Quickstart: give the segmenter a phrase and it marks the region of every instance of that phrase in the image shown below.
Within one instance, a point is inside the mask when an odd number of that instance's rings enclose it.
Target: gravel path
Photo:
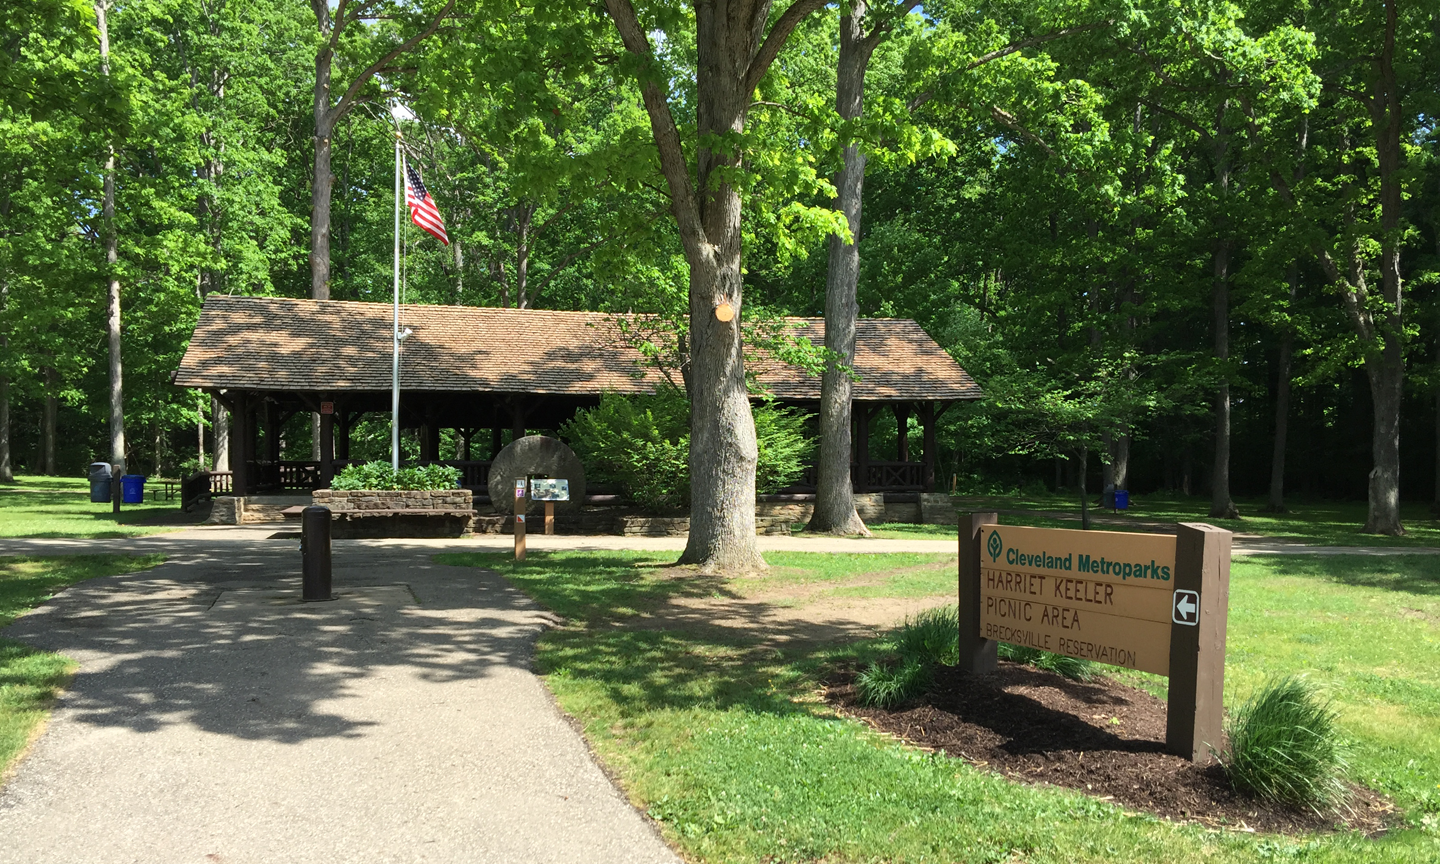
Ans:
[[[167,551],[171,560],[152,571],[80,583],[10,626],[2,635],[76,658],[81,668],[40,738],[0,793],[0,862],[288,862],[679,862],[600,770],[530,667],[534,641],[548,616],[492,572],[432,565],[429,555],[402,545],[336,544],[337,601],[300,604],[295,540],[256,540],[274,533],[233,529],[121,541],[3,541],[0,552]]]

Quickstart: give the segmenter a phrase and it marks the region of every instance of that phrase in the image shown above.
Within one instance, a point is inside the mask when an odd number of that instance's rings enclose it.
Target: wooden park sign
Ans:
[[[1180,524],[1175,535],[1000,526],[995,513],[976,513],[961,523],[959,572],[960,666],[975,673],[996,669],[998,641],[1168,676],[1167,751],[1204,763],[1221,744],[1223,683],[1231,533],[1207,524]]]

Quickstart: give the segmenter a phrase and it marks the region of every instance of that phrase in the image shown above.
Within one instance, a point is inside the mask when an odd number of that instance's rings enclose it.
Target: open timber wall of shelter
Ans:
[[[349,431],[361,416],[391,412],[393,308],[390,304],[210,295],[173,380],[177,386],[200,389],[216,397],[231,412],[230,489],[237,496],[266,491],[322,489],[349,459]],[[648,394],[667,384],[664,374],[636,347],[639,338],[666,339],[655,318],[600,313],[420,305],[403,305],[400,326],[414,332],[404,340],[401,357],[401,428],[419,430],[421,463],[443,461],[461,468],[464,485],[483,491],[489,462],[468,459],[470,439],[486,430],[497,443],[502,431],[556,430],[581,409],[598,404],[601,393]],[[857,491],[933,491],[936,486],[936,420],[949,406],[984,395],[974,380],[913,320],[863,319],[857,329],[853,482]],[[820,378],[771,356],[762,354],[750,364],[760,388],[782,403],[818,412]],[[867,439],[871,418],[887,409],[903,428],[913,413],[924,428],[922,453],[913,460],[906,436],[900,436],[895,460],[873,460]],[[276,429],[302,411],[320,414],[320,459],[281,460]],[[784,321],[789,334],[823,345],[824,320],[795,318]],[[464,441],[466,459],[440,460],[440,430],[453,428]]]

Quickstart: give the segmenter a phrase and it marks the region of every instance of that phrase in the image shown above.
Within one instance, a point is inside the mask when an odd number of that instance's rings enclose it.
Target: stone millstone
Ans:
[[[576,512],[584,500],[586,485],[583,465],[571,449],[558,439],[545,436],[531,435],[516,440],[502,449],[493,460],[488,477],[488,488],[492,503],[500,513],[514,512],[514,484],[517,479],[528,477],[543,477],[569,480],[570,501],[555,502],[556,514]],[[543,503],[531,501],[528,512],[538,511],[543,507]]]

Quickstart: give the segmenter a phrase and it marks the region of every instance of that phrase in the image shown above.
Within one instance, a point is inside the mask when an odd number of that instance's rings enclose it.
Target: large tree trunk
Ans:
[[[451,239],[451,244],[456,275],[456,296],[455,302],[458,306],[463,303],[464,281],[464,260],[461,240],[458,236]]]
[[[0,373],[0,483],[14,483],[11,447],[10,396],[10,380],[8,374]],[[8,307],[8,282],[0,279],[0,308]],[[0,333],[0,349],[8,348],[8,335]]]
[[[1400,271],[1400,223],[1403,205],[1401,182],[1401,105],[1394,64],[1398,0],[1385,0],[1385,39],[1379,58],[1375,89],[1370,103],[1380,177],[1381,231],[1381,251],[1379,263],[1384,308],[1376,317],[1375,340],[1380,343],[1369,352],[1364,365],[1371,385],[1373,410],[1372,467],[1369,478],[1369,510],[1364,532],[1391,535],[1405,535],[1399,511],[1399,443],[1400,415],[1404,381],[1402,286]]]
[[[1431,507],[1432,515],[1440,515],[1440,388],[1435,391],[1435,470],[1434,474],[1435,486],[1434,500]],[[4,410],[6,419],[8,421],[8,398],[6,398],[4,404],[0,404],[0,410]],[[0,433],[6,434],[8,439],[8,423],[7,421],[4,428],[0,428]],[[6,440],[4,456],[7,460],[8,468],[8,440]],[[0,380],[0,387],[6,386],[2,378]]]
[[[796,0],[764,34],[771,5],[763,0],[722,0],[696,5],[696,67],[697,171],[693,182],[665,91],[650,68],[655,56],[630,0],[605,0],[627,51],[646,65],[639,78],[646,109],[671,198],[671,207],[689,266],[691,447],[690,452],[692,511],[688,544],[680,560],[708,571],[747,572],[766,568],[755,540],[755,469],[758,453],[745,380],[739,315],[717,316],[720,307],[740,312],[743,276],[740,190],[725,180],[725,173],[741,168],[738,148],[710,149],[711,136],[728,138],[743,134],[750,97],[795,26],[823,4],[825,0]]]
[[[311,298],[319,300],[328,300],[330,296],[330,273],[331,203],[334,178],[331,163],[331,142],[333,127],[329,103],[330,55],[326,51],[317,56],[314,95],[314,118],[315,124],[312,192],[311,246],[309,259],[311,270]]]
[[[1127,433],[1119,436],[1116,441],[1113,471],[1113,480],[1116,490],[1122,490],[1128,489],[1128,465],[1130,457],[1131,435]]]
[[[1238,519],[1238,513],[1230,495],[1229,475],[1230,463],[1231,405],[1228,379],[1222,374],[1215,394],[1215,442],[1211,484],[1212,498],[1210,514],[1212,518]],[[1214,342],[1216,359],[1223,363],[1228,360],[1228,270],[1230,246],[1227,240],[1218,242],[1214,255],[1213,307],[1214,316]]]
[[[1281,513],[1286,512],[1284,501],[1284,481],[1288,427],[1292,385],[1292,371],[1294,336],[1293,330],[1287,328],[1281,342],[1277,366],[1277,382],[1274,433],[1272,455],[1272,467],[1267,508],[1268,512]],[[1290,301],[1292,306],[1297,296],[1299,279],[1298,266],[1292,265],[1289,276],[1290,290]]]
[[[535,209],[533,205],[522,205],[516,209],[516,221],[517,243],[515,285],[517,309],[530,309],[530,300],[528,294],[528,269],[530,257],[529,238],[531,223]]]
[[[42,378],[45,390],[43,404],[41,431],[42,450],[41,473],[47,476],[57,475],[56,456],[58,401],[54,392],[56,384],[54,370],[46,366],[42,373]]]
[[[1231,405],[1228,376],[1223,368],[1228,364],[1229,350],[1228,338],[1229,308],[1228,302],[1229,270],[1234,245],[1229,235],[1230,221],[1228,212],[1223,208],[1218,217],[1219,236],[1214,243],[1212,288],[1214,353],[1222,369],[1215,396],[1215,442],[1211,481],[1212,498],[1210,516],[1216,518],[1237,519],[1239,514],[1230,495]],[[1230,135],[1224,123],[1229,102],[1222,102],[1217,113],[1216,133],[1213,139],[1215,180],[1221,207],[1228,208],[1228,196],[1231,173]]]
[[[118,239],[114,223],[115,195],[115,150],[113,141],[107,145],[107,157],[103,174],[102,224],[107,277],[107,324],[109,403],[110,461],[124,471],[126,449],[125,445],[121,327],[121,288],[117,273],[118,251]],[[108,58],[109,48],[107,15],[111,5],[110,0],[103,0],[95,5],[100,38],[101,76],[108,79],[110,73]]]
[[[335,40],[335,21],[331,18],[328,0],[311,0],[322,44],[316,54],[312,104],[314,145],[312,172],[311,239],[309,259],[311,274],[311,299],[328,300],[330,296],[331,263],[330,258],[332,192],[334,180],[331,159],[333,130],[340,117],[340,112],[331,111],[331,87]],[[345,23],[343,15],[339,26],[343,29]]]
[[[766,566],[757,548],[755,526],[755,476],[758,448],[745,377],[739,315],[727,322],[716,318],[717,304],[728,303],[735,311],[741,309],[742,273],[741,201],[737,189],[726,183],[709,182],[715,170],[738,167],[738,158],[702,148],[699,153],[700,225],[711,249],[689,256],[691,452],[691,516],[688,542],[680,561],[718,572],[762,571]],[[700,86],[698,112],[700,136],[743,132],[749,94],[742,86],[748,51],[741,52],[746,36],[721,10],[702,5],[696,16]]]
[[[850,469],[852,414],[852,383],[848,370],[829,363],[822,374],[819,426],[820,442],[816,503],[807,531],[849,535],[870,533],[856,512]],[[862,196],[866,155],[857,143],[851,143],[844,149],[844,165],[835,177],[839,208],[845,214],[851,235],[850,243],[836,234],[830,237],[825,309],[825,348],[848,367],[853,364],[858,313],[857,295],[859,268],[858,242],[861,225]],[[836,110],[843,119],[852,120],[862,115],[865,77],[874,42],[863,37],[864,0],[852,3],[850,15],[841,16],[837,83]]]
[[[0,483],[10,483],[14,482],[11,452],[10,429],[10,395],[9,376],[0,374]]]
[[[1367,533],[1401,535],[1405,533],[1399,515],[1399,427],[1404,378],[1404,366],[1399,339],[1389,339],[1380,356],[1367,359],[1365,368],[1371,389],[1373,406],[1372,449],[1373,466],[1369,476],[1369,516],[1363,530]]]
[[[1110,431],[1102,433],[1102,445],[1104,456],[1102,464],[1102,492],[1108,491],[1113,492],[1117,488],[1115,476],[1115,446],[1114,437]]]

